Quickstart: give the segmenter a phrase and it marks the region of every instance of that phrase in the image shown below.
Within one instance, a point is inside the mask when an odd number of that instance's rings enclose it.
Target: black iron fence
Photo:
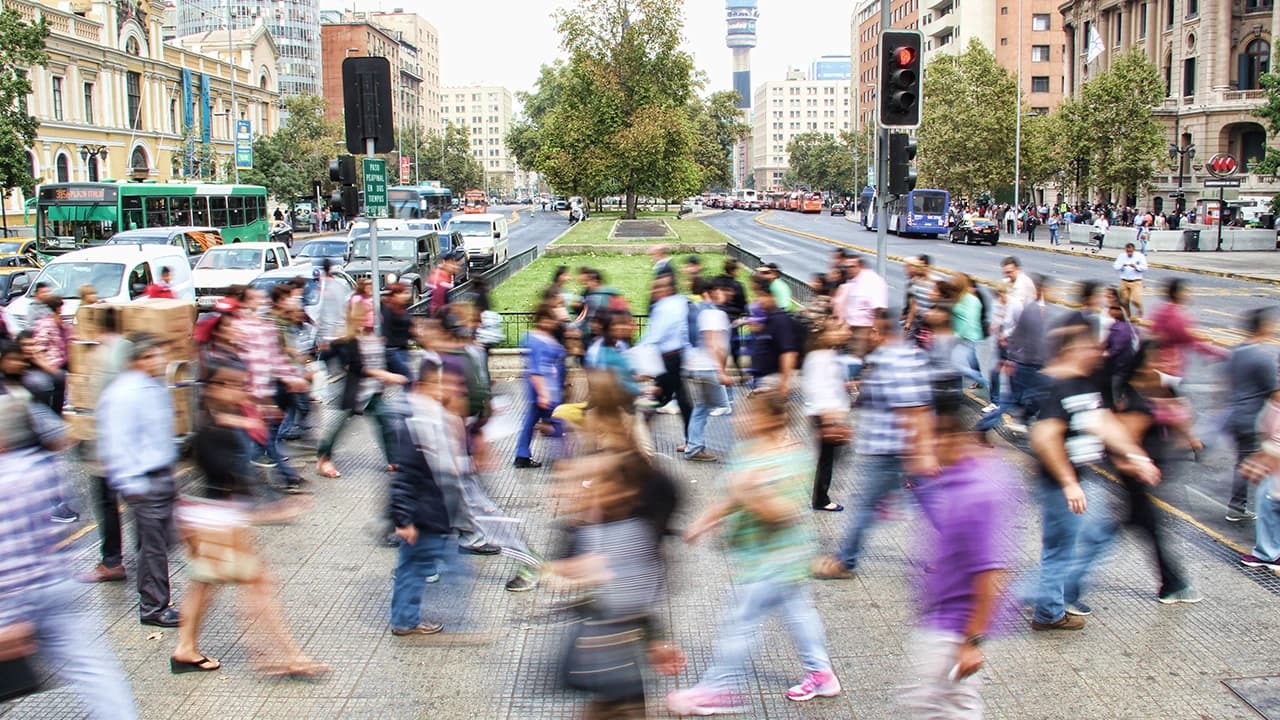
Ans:
[[[807,281],[785,273],[781,273],[781,278],[791,290],[793,301],[804,304],[812,300],[814,293]],[[726,248],[726,255],[735,258],[744,266],[753,271],[765,264],[765,260],[733,243],[727,243]],[[790,311],[795,308],[786,308]]]
[[[508,312],[501,313],[504,336],[503,340],[494,347],[506,349],[521,347],[524,338],[527,332],[533,329],[533,313],[520,313]],[[635,337],[641,337],[647,326],[648,315],[634,315],[633,319],[635,326]]]

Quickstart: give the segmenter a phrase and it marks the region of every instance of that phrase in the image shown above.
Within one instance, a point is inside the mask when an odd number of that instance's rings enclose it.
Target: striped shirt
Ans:
[[[56,547],[61,536],[59,526],[50,521],[51,509],[59,497],[58,487],[62,477],[60,464],[56,456],[43,450],[29,448],[0,453],[0,628],[29,618],[34,610],[24,599],[31,596],[29,591],[49,586],[65,577],[67,563]]]
[[[859,413],[855,441],[855,452],[861,455],[899,455],[908,448],[910,430],[903,425],[899,410],[930,405],[932,401],[932,376],[927,357],[915,347],[899,342],[880,346],[868,355],[862,372],[858,402]]]

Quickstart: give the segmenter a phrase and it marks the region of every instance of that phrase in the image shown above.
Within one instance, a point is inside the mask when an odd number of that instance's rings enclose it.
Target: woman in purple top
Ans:
[[[527,353],[525,374],[529,404],[518,440],[514,465],[518,468],[540,468],[541,463],[532,459],[531,444],[534,431],[540,423],[548,423],[554,428],[553,436],[559,436],[559,421],[552,418],[552,411],[562,402],[564,367],[566,348],[554,337],[558,322],[550,305],[544,302],[534,313],[534,329],[527,333],[524,342]]]

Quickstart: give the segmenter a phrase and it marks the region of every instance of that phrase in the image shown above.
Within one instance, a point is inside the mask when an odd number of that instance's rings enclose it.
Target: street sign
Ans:
[[[400,185],[408,185],[410,181],[410,171],[411,167],[410,158],[406,156],[402,156],[399,161],[400,169]]]
[[[235,157],[236,169],[253,169],[253,152],[251,126],[251,121],[246,119],[236,120]]]
[[[1206,188],[1216,188],[1239,187],[1241,186],[1241,178],[1218,178],[1216,179],[1206,179],[1204,183]]]
[[[365,215],[370,218],[382,218],[389,217],[388,210],[386,164],[385,159],[365,157],[363,161],[363,184],[365,199]]]
[[[1228,153],[1219,153],[1214,155],[1206,165],[1206,168],[1210,174],[1216,178],[1228,178],[1236,174],[1239,169],[1239,165],[1234,156]]]

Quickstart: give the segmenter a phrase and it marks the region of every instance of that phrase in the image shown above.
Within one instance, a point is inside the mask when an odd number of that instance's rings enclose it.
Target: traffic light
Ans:
[[[353,186],[343,186],[334,190],[330,197],[331,209],[348,217],[353,217],[359,214],[359,190]]]
[[[329,166],[329,179],[343,186],[351,185],[355,185],[357,179],[356,174],[355,157],[350,155],[344,155],[330,161]]]
[[[906,133],[889,133],[889,159],[888,192],[893,195],[904,195],[914,189],[917,180],[913,162],[917,153],[917,141]]]
[[[880,60],[879,109],[879,124],[883,129],[914,129],[920,125],[922,90],[922,35],[919,31],[897,30],[885,30],[881,36]]]

